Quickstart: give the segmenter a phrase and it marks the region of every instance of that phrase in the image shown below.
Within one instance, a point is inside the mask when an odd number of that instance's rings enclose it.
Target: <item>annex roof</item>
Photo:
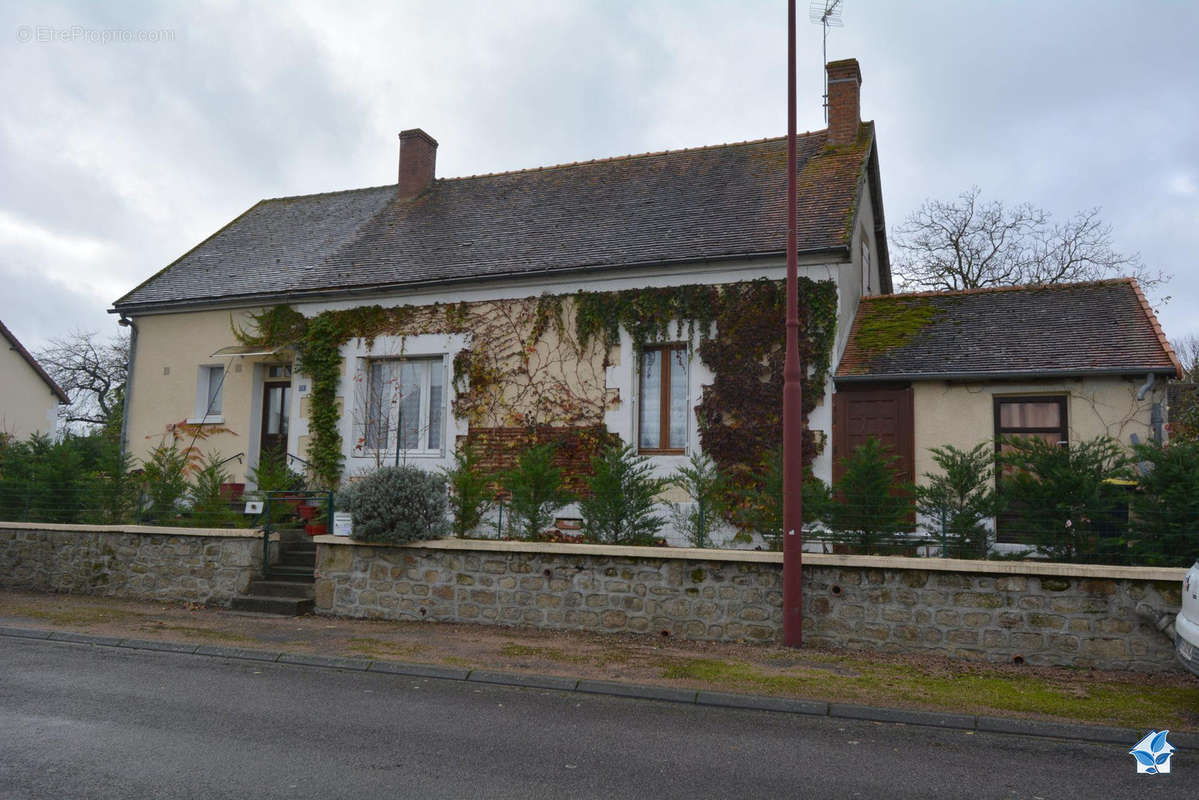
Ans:
[[[1081,376],[1091,374],[1146,374],[1181,375],[1180,365],[1152,310],[1134,279],[1125,278],[1081,283],[863,297],[835,377],[837,382]]]

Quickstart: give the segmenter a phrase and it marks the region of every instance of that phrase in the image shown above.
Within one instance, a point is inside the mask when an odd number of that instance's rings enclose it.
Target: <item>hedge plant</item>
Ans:
[[[588,482],[589,495],[578,502],[583,521],[584,533],[587,540],[607,544],[630,545],[653,545],[666,519],[654,513],[657,495],[667,486],[668,479],[654,477],[649,457],[638,455],[633,445],[609,446],[592,460],[593,474]]]
[[[339,493],[336,502],[337,507],[350,512],[353,518],[354,538],[364,541],[396,544],[442,538],[449,533],[450,527],[446,512],[446,482],[443,476],[405,465],[382,468],[355,481]]]

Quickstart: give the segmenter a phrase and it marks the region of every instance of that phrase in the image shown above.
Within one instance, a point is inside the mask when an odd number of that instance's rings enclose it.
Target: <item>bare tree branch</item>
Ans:
[[[102,342],[96,331],[75,331],[65,337],[52,339],[48,346],[36,353],[37,360],[54,380],[70,397],[71,403],[60,408],[60,417],[66,424],[100,425],[111,424],[120,410],[126,378],[129,344],[128,335],[117,334]]]
[[[1100,220],[1098,207],[1083,211],[1062,222],[1054,222],[1050,214],[1027,203],[1008,207],[998,201],[982,202],[980,188],[972,187],[952,201],[928,200],[893,232],[896,276],[905,289],[930,291],[967,289],[997,286],[1074,282],[1121,276],[1134,276],[1146,290],[1153,290],[1170,279],[1170,275],[1148,269],[1137,254],[1127,255],[1113,249],[1111,227]]]
[[[1199,381],[1199,335],[1191,334],[1184,337],[1172,339],[1171,344],[1180,362],[1183,372],[1183,380],[1187,382],[1194,382]]]

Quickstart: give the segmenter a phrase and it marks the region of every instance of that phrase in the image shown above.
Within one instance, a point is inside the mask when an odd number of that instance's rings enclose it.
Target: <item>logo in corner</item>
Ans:
[[[1158,731],[1152,730],[1128,752],[1136,759],[1137,774],[1168,774],[1171,770],[1171,758],[1176,748],[1167,741],[1168,730]]]

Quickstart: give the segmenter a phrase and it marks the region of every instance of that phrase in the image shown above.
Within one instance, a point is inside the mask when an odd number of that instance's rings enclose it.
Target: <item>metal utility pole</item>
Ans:
[[[788,41],[788,121],[786,199],[787,218],[786,285],[786,346],[784,370],[783,418],[783,629],[784,645],[791,647],[802,647],[802,462],[802,402],[801,369],[798,340],[799,333],[797,263],[796,137],[797,131],[796,92],[796,0],[789,0]]]

